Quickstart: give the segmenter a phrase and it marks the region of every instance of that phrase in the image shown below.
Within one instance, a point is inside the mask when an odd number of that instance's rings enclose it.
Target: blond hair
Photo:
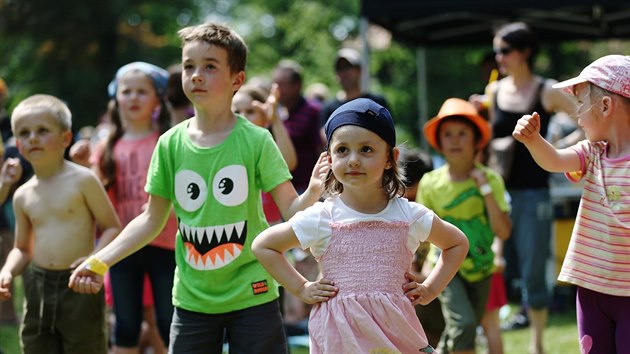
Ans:
[[[70,131],[72,126],[71,113],[67,105],[58,98],[51,95],[41,94],[37,94],[28,97],[20,102],[13,111],[11,118],[11,126],[14,131],[15,129],[15,122],[24,115],[33,111],[38,111],[50,114],[55,120],[62,130],[66,131]]]
[[[590,82],[589,83],[590,90],[589,95],[591,102],[596,102],[600,101],[605,96],[616,96],[620,98],[620,101],[626,104],[630,104],[630,98],[623,96],[607,90]]]

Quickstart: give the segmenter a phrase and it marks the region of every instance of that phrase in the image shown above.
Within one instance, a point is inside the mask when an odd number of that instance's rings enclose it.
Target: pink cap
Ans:
[[[618,55],[607,55],[596,60],[586,67],[582,71],[577,77],[561,82],[554,84],[552,88],[569,88],[580,83],[589,82],[601,88],[630,99],[630,56]]]

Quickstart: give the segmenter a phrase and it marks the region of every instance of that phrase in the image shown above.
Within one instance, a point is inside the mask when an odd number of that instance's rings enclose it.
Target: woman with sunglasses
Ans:
[[[505,170],[504,177],[508,191],[511,197],[512,208],[511,217],[513,221],[512,235],[504,244],[504,254],[506,261],[506,278],[509,282],[517,277],[521,279],[521,301],[526,309],[531,329],[529,353],[543,353],[543,332],[547,318],[550,295],[546,280],[546,265],[549,254],[553,214],[548,180],[549,174],[535,163],[523,144],[514,143],[512,162],[500,167]],[[489,116],[493,130],[493,139],[506,137],[510,138],[517,121],[524,113],[536,111],[541,115],[541,134],[545,136],[552,114],[560,111],[574,113],[574,101],[560,90],[555,90],[551,87],[557,81],[536,76],[533,71],[533,64],[539,49],[537,38],[526,24],[518,22],[505,25],[496,31],[493,41],[493,48],[499,69],[504,78],[489,84],[486,92],[490,92]]]

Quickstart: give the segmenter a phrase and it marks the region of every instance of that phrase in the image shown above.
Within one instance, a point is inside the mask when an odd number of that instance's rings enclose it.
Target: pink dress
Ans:
[[[408,283],[403,274],[410,270],[413,254],[406,246],[409,222],[361,221],[347,224],[331,223],[332,235],[328,246],[320,258],[320,265],[324,277],[333,280],[339,289],[338,295],[329,301],[316,304],[312,309],[308,326],[311,340],[310,353],[368,353],[372,352],[405,353],[433,353],[410,300],[404,296],[402,285]]]

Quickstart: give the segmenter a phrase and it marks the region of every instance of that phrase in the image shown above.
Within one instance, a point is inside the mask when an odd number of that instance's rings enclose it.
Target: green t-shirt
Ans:
[[[268,227],[262,208],[261,191],[267,192],[291,178],[288,168],[268,130],[257,127],[244,118],[239,116],[233,130],[222,144],[209,148],[199,147],[192,143],[187,132],[188,121],[181,122],[161,136],[153,154],[145,188],[146,192],[172,201],[178,220],[178,230],[175,249],[176,265],[173,294],[173,305],[187,310],[210,314],[223,313],[246,308],[269,302],[278,297],[277,283],[260,264],[251,251],[252,240],[263,230]]]
[[[469,251],[465,260],[460,267],[459,274],[465,279],[471,282],[479,281],[492,274],[494,267],[493,259],[494,254],[491,248],[494,236],[488,218],[485,204],[476,184],[472,178],[462,181],[455,182],[450,179],[447,164],[433,171],[424,174],[419,184],[418,193],[416,201],[433,210],[440,218],[451,223],[457,227],[467,236],[470,246]],[[506,199],[504,182],[496,172],[479,164],[475,166],[485,171],[489,184],[492,188],[494,198],[502,211],[510,211]]]

